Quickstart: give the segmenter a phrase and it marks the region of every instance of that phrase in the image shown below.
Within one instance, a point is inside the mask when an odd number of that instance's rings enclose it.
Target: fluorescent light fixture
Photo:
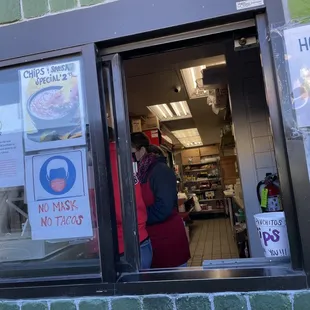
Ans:
[[[202,81],[203,75],[202,77],[202,72],[204,69],[227,64],[224,55],[218,55],[220,56],[211,57],[204,60],[204,64],[198,66],[182,69],[181,68],[181,73],[187,92],[190,99],[202,98],[208,96],[207,87],[204,87]]]
[[[167,105],[168,104],[163,104],[163,107],[170,117],[173,117],[173,114]]]
[[[182,130],[172,131],[172,133],[180,142],[185,147],[190,147],[199,146],[203,144],[197,128],[192,128],[190,129],[186,129]]]
[[[168,142],[168,143],[173,144],[173,143],[172,139],[168,136],[166,135],[162,135],[162,138]]]
[[[155,105],[146,107],[153,113],[153,114],[159,118],[159,120],[164,121],[169,119],[174,116],[172,112],[167,105],[168,104],[161,104],[159,105]]]
[[[192,117],[189,107],[186,101],[181,101],[177,102],[171,102],[170,104],[178,118],[185,118]]]
[[[192,137],[199,136],[199,133],[197,128],[190,128],[192,129],[187,129],[172,131],[172,132],[175,136],[177,139],[182,138],[188,138]]]
[[[158,117],[160,121],[164,122],[165,121],[170,121],[179,119],[190,118],[192,117],[189,107],[186,101],[180,101],[178,102],[174,102],[170,103],[170,106],[166,103],[158,105],[149,106],[147,107],[152,113]]]
[[[193,138],[184,138],[180,139],[180,141],[184,147],[185,146],[186,148],[191,147],[200,146],[204,144],[202,142],[200,138],[200,137],[195,140],[197,141],[193,141]]]
[[[164,118],[168,118],[167,117],[165,113],[160,105],[157,105],[157,108],[160,112],[160,116],[161,114]]]

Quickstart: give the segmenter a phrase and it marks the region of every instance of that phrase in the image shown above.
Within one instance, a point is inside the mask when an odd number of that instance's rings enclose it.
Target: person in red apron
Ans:
[[[147,207],[147,230],[152,243],[153,255],[152,268],[164,268],[181,267],[186,266],[187,262],[190,258],[190,252],[189,245],[183,221],[179,215],[177,209],[177,196],[176,177],[174,171],[167,166],[165,157],[158,154],[153,153],[148,137],[143,133],[131,133],[131,141],[133,157],[138,161],[138,171],[137,175],[141,185],[143,199]]]

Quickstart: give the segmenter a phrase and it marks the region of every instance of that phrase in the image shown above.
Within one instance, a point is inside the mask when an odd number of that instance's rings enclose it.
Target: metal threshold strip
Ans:
[[[102,49],[100,52],[101,56],[135,50],[152,46],[156,46],[169,43],[177,42],[185,40],[198,38],[236,30],[240,29],[244,29],[256,26],[255,19],[247,19],[247,20],[230,23],[196,30],[181,33],[147,40],[120,45]]]
[[[285,266],[290,268],[291,264],[290,258],[286,257],[265,258],[263,257],[261,258],[234,259],[218,260],[205,260],[203,263],[203,268],[208,270],[213,269],[217,269],[221,268],[230,269],[261,268],[283,267]]]

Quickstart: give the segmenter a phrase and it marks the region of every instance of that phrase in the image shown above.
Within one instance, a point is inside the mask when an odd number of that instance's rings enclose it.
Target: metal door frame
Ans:
[[[290,137],[290,133],[291,129],[286,121],[286,106],[290,105],[290,93],[287,69],[285,61],[285,54],[284,39],[281,33],[286,25],[284,12],[277,9],[282,0],[269,0],[267,8],[267,19],[269,27],[269,32],[267,36],[270,41],[273,64],[273,68],[276,73],[276,86],[279,102],[280,116],[282,120],[285,137],[284,137],[288,155],[288,163],[291,175],[291,179],[295,204],[295,211],[298,222],[298,227],[300,234],[300,239],[302,260],[300,263],[307,275],[310,282],[310,249],[309,220],[310,216],[309,199],[309,193],[310,189],[309,182],[309,178],[306,167],[306,160],[304,146],[302,140],[295,140]],[[273,31],[278,28],[281,31]]]
[[[283,197],[285,212],[288,219],[288,230],[290,237],[290,244],[292,252],[292,268],[298,270],[302,268],[301,258],[299,230],[297,224],[298,223],[294,203],[290,172],[282,122],[279,99],[277,89],[275,82],[276,78],[272,57],[271,44],[267,39],[268,30],[267,13],[255,15],[255,20],[251,19],[209,28],[186,32],[164,37],[157,38],[125,44],[108,48],[101,49],[99,53],[102,57],[102,61],[108,57],[114,57],[109,53],[122,53],[149,47],[162,45],[179,41],[183,41],[195,38],[236,30],[249,28],[252,26],[256,26],[260,42],[262,68],[266,93],[266,100],[269,107],[270,116],[273,134],[278,138],[274,139],[275,153],[279,170],[279,175]],[[273,0],[275,7],[279,6],[279,0]],[[126,104],[126,98],[123,102]]]
[[[287,226],[291,252],[291,262],[294,269],[302,269],[301,250],[301,243],[295,202],[288,154],[285,139],[283,123],[281,113],[281,104],[276,82],[277,80],[277,76],[274,68],[274,60],[272,56],[272,48],[269,33],[268,23],[266,14],[258,14],[256,18],[257,29],[261,53],[262,73],[263,73],[267,104],[269,109],[272,131],[273,135],[274,149],[278,170],[278,174],[281,186],[281,190],[282,202],[287,221]]]
[[[100,59],[107,72],[104,81],[106,94],[110,102],[108,102],[112,109],[113,120],[118,157],[118,167],[120,192],[121,198],[122,220],[124,244],[124,252],[125,260],[124,265],[121,271],[132,272],[138,272],[140,265],[140,258],[138,232],[136,208],[132,160],[130,133],[128,109],[126,89],[121,57],[119,54],[113,54]]]

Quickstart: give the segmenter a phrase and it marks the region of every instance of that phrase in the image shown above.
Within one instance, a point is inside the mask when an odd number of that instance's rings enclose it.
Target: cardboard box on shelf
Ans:
[[[219,149],[218,145],[211,145],[209,146],[205,146],[200,148],[200,156],[207,156],[218,155],[219,153]]]
[[[151,144],[155,145],[160,146],[161,142],[161,134],[160,130],[156,129],[152,129],[154,130],[145,130],[144,132],[148,137],[150,141]]]
[[[181,154],[182,154],[182,157],[199,157],[200,155],[200,153],[199,148],[192,148],[194,149],[189,149],[183,150]]]
[[[131,120],[132,131],[133,133],[136,132],[141,132],[142,130],[142,120],[139,118],[135,118]]]
[[[189,157],[183,157],[182,155],[182,164],[185,165],[196,164],[200,164],[201,162],[199,155],[197,158],[197,156]]]
[[[160,124],[159,120],[155,115],[151,114],[150,114],[146,116],[145,116],[142,121],[142,129],[143,131],[153,129],[160,129]]]
[[[224,156],[220,158],[220,161],[221,173],[224,185],[236,184],[236,180],[238,177],[238,173],[236,169],[236,165],[237,157],[235,156]]]

